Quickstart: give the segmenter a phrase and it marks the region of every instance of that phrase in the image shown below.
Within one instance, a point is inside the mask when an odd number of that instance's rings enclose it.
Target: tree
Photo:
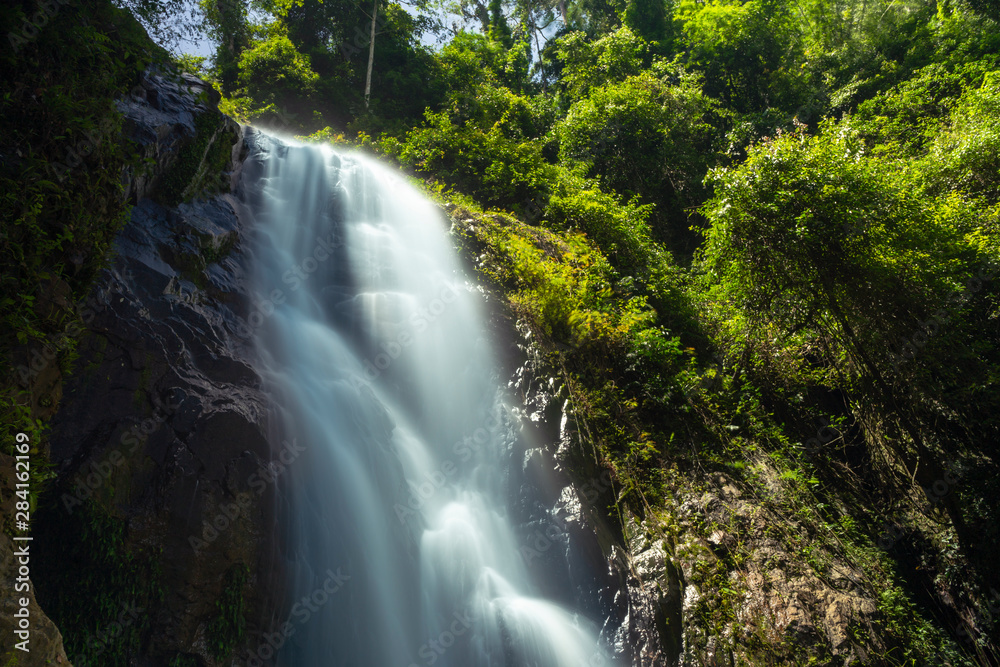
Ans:
[[[304,54],[313,56],[319,53],[328,54],[333,52],[336,44],[353,35],[354,30],[367,22],[362,18],[368,14],[363,11],[358,11],[358,5],[350,0],[256,0],[257,7],[272,16],[283,28],[297,49]]]
[[[248,7],[245,0],[200,0],[200,5],[205,17],[205,31],[217,44],[214,63],[214,68],[225,91],[230,91],[234,88],[238,74],[238,63],[243,52],[250,44],[250,29],[248,25]]]
[[[490,0],[489,5],[490,23],[489,30],[489,34],[492,39],[508,49],[512,47],[513,43],[512,33],[504,14],[501,0]]]
[[[619,82],[610,82],[590,90],[588,95],[574,103],[556,129],[560,144],[560,162],[566,165],[584,165],[586,175],[599,176],[606,186],[625,196],[640,195],[644,201],[657,205],[657,234],[674,242],[674,248],[688,251],[690,221],[683,210],[700,200],[701,185],[711,153],[711,142],[714,131],[707,121],[713,112],[714,103],[702,93],[700,76],[662,67],[659,76],[648,70]]]
[[[671,17],[666,4],[664,0],[628,0],[624,14],[624,23],[645,40],[652,43],[659,43],[668,40],[670,32],[668,28]]]
[[[131,12],[142,24],[150,35],[165,47],[175,47],[182,39],[195,37],[201,28],[203,18],[199,10],[190,6],[189,0],[115,0],[115,4]]]
[[[706,93],[721,100],[728,107],[742,113],[759,112],[771,107],[796,107],[800,75],[796,71],[795,62],[801,62],[799,42],[789,6],[776,0],[749,0],[743,3],[726,0],[712,0],[705,4],[686,4],[680,8],[679,17],[683,24],[683,40],[687,48],[686,63],[690,68],[704,73]]]
[[[702,263],[713,299],[728,302],[751,323],[784,336],[807,335],[812,350],[826,350],[824,360],[840,377],[840,386],[869,427],[873,446],[885,448],[910,478],[926,489],[945,476],[944,457],[977,446],[942,425],[950,419],[940,406],[943,395],[933,389],[916,365],[900,370],[897,342],[918,333],[926,338],[925,328],[943,304],[965,312],[969,302],[951,302],[956,287],[974,278],[985,257],[964,237],[979,224],[975,210],[956,199],[941,201],[914,195],[914,184],[903,170],[863,156],[863,144],[842,128],[831,126],[820,137],[787,133],[754,147],[743,165],[713,173],[714,196],[705,207],[711,223]],[[950,330],[936,332],[932,357],[941,355],[941,365],[969,361],[971,332],[963,322],[969,313],[950,313]],[[941,499],[966,549],[974,538],[954,494]],[[962,373],[971,372],[964,362]]]
[[[585,97],[591,88],[638,75],[642,69],[648,52],[648,44],[627,27],[623,27],[593,42],[582,32],[573,32],[559,39],[557,43],[557,55],[562,64],[560,86],[570,101]]]

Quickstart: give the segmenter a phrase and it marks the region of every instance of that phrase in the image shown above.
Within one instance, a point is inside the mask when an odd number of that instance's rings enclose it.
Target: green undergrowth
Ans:
[[[163,177],[155,196],[166,206],[171,207],[197,196],[213,193],[228,188],[228,183],[221,182],[228,178],[224,173],[231,158],[232,146],[238,140],[234,131],[227,131],[227,120],[220,112],[211,111],[198,115],[195,120],[196,139],[181,149],[175,163]]]

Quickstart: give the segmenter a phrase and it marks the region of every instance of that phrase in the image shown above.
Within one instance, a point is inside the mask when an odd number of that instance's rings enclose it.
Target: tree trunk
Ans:
[[[368,109],[371,89],[371,80],[373,65],[376,28],[377,8],[378,0],[375,0],[373,7],[372,22],[370,36],[369,53],[366,78],[365,97],[364,96],[366,109]]]

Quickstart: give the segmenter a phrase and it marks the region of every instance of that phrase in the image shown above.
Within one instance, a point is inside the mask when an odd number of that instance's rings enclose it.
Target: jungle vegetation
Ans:
[[[822,576],[839,559],[862,569],[882,619],[878,631],[859,629],[853,640],[869,648],[872,664],[997,664],[1000,627],[989,612],[998,596],[1000,453],[1000,5],[992,0],[427,0],[405,6],[381,0],[203,0],[191,15],[180,0],[137,0],[85,9],[67,3],[46,33],[4,50],[4,134],[0,141],[5,219],[0,234],[2,352],[51,336],[57,327],[36,307],[37,285],[59,276],[80,300],[124,214],[112,205],[98,210],[83,201],[115,187],[101,169],[80,170],[71,180],[52,179],[50,165],[98,121],[135,73],[157,58],[212,81],[223,98],[221,109],[239,120],[317,141],[354,145],[394,161],[461,221],[455,238],[482,278],[529,328],[546,372],[559,379],[580,431],[582,457],[613,471],[616,483],[605,509],[623,525],[631,513],[681,542],[673,507],[720,471],[788,518],[777,538]],[[169,46],[177,31],[199,30],[216,44],[212,58],[166,54],[156,46],[112,45],[107,37],[129,12]],[[747,634],[733,638],[750,654],[823,665],[824,651]],[[751,553],[750,539],[703,576],[720,587]],[[738,597],[721,594],[703,602],[706,624],[729,624]],[[2,11],[4,34],[14,34],[37,5],[26,0]],[[118,144],[100,141],[86,159],[95,166],[127,162]],[[53,61],[64,40],[87,41],[86,63]],[[25,419],[13,388],[5,394],[7,421]],[[93,87],[94,68],[107,74]]]

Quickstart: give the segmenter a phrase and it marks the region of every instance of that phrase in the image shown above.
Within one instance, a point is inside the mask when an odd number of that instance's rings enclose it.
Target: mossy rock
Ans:
[[[195,120],[196,134],[194,140],[181,149],[174,164],[161,180],[154,197],[166,206],[171,207],[197,197],[228,189],[227,169],[231,160],[233,146],[239,139],[238,131],[232,121],[216,110],[210,110],[198,115]]]

